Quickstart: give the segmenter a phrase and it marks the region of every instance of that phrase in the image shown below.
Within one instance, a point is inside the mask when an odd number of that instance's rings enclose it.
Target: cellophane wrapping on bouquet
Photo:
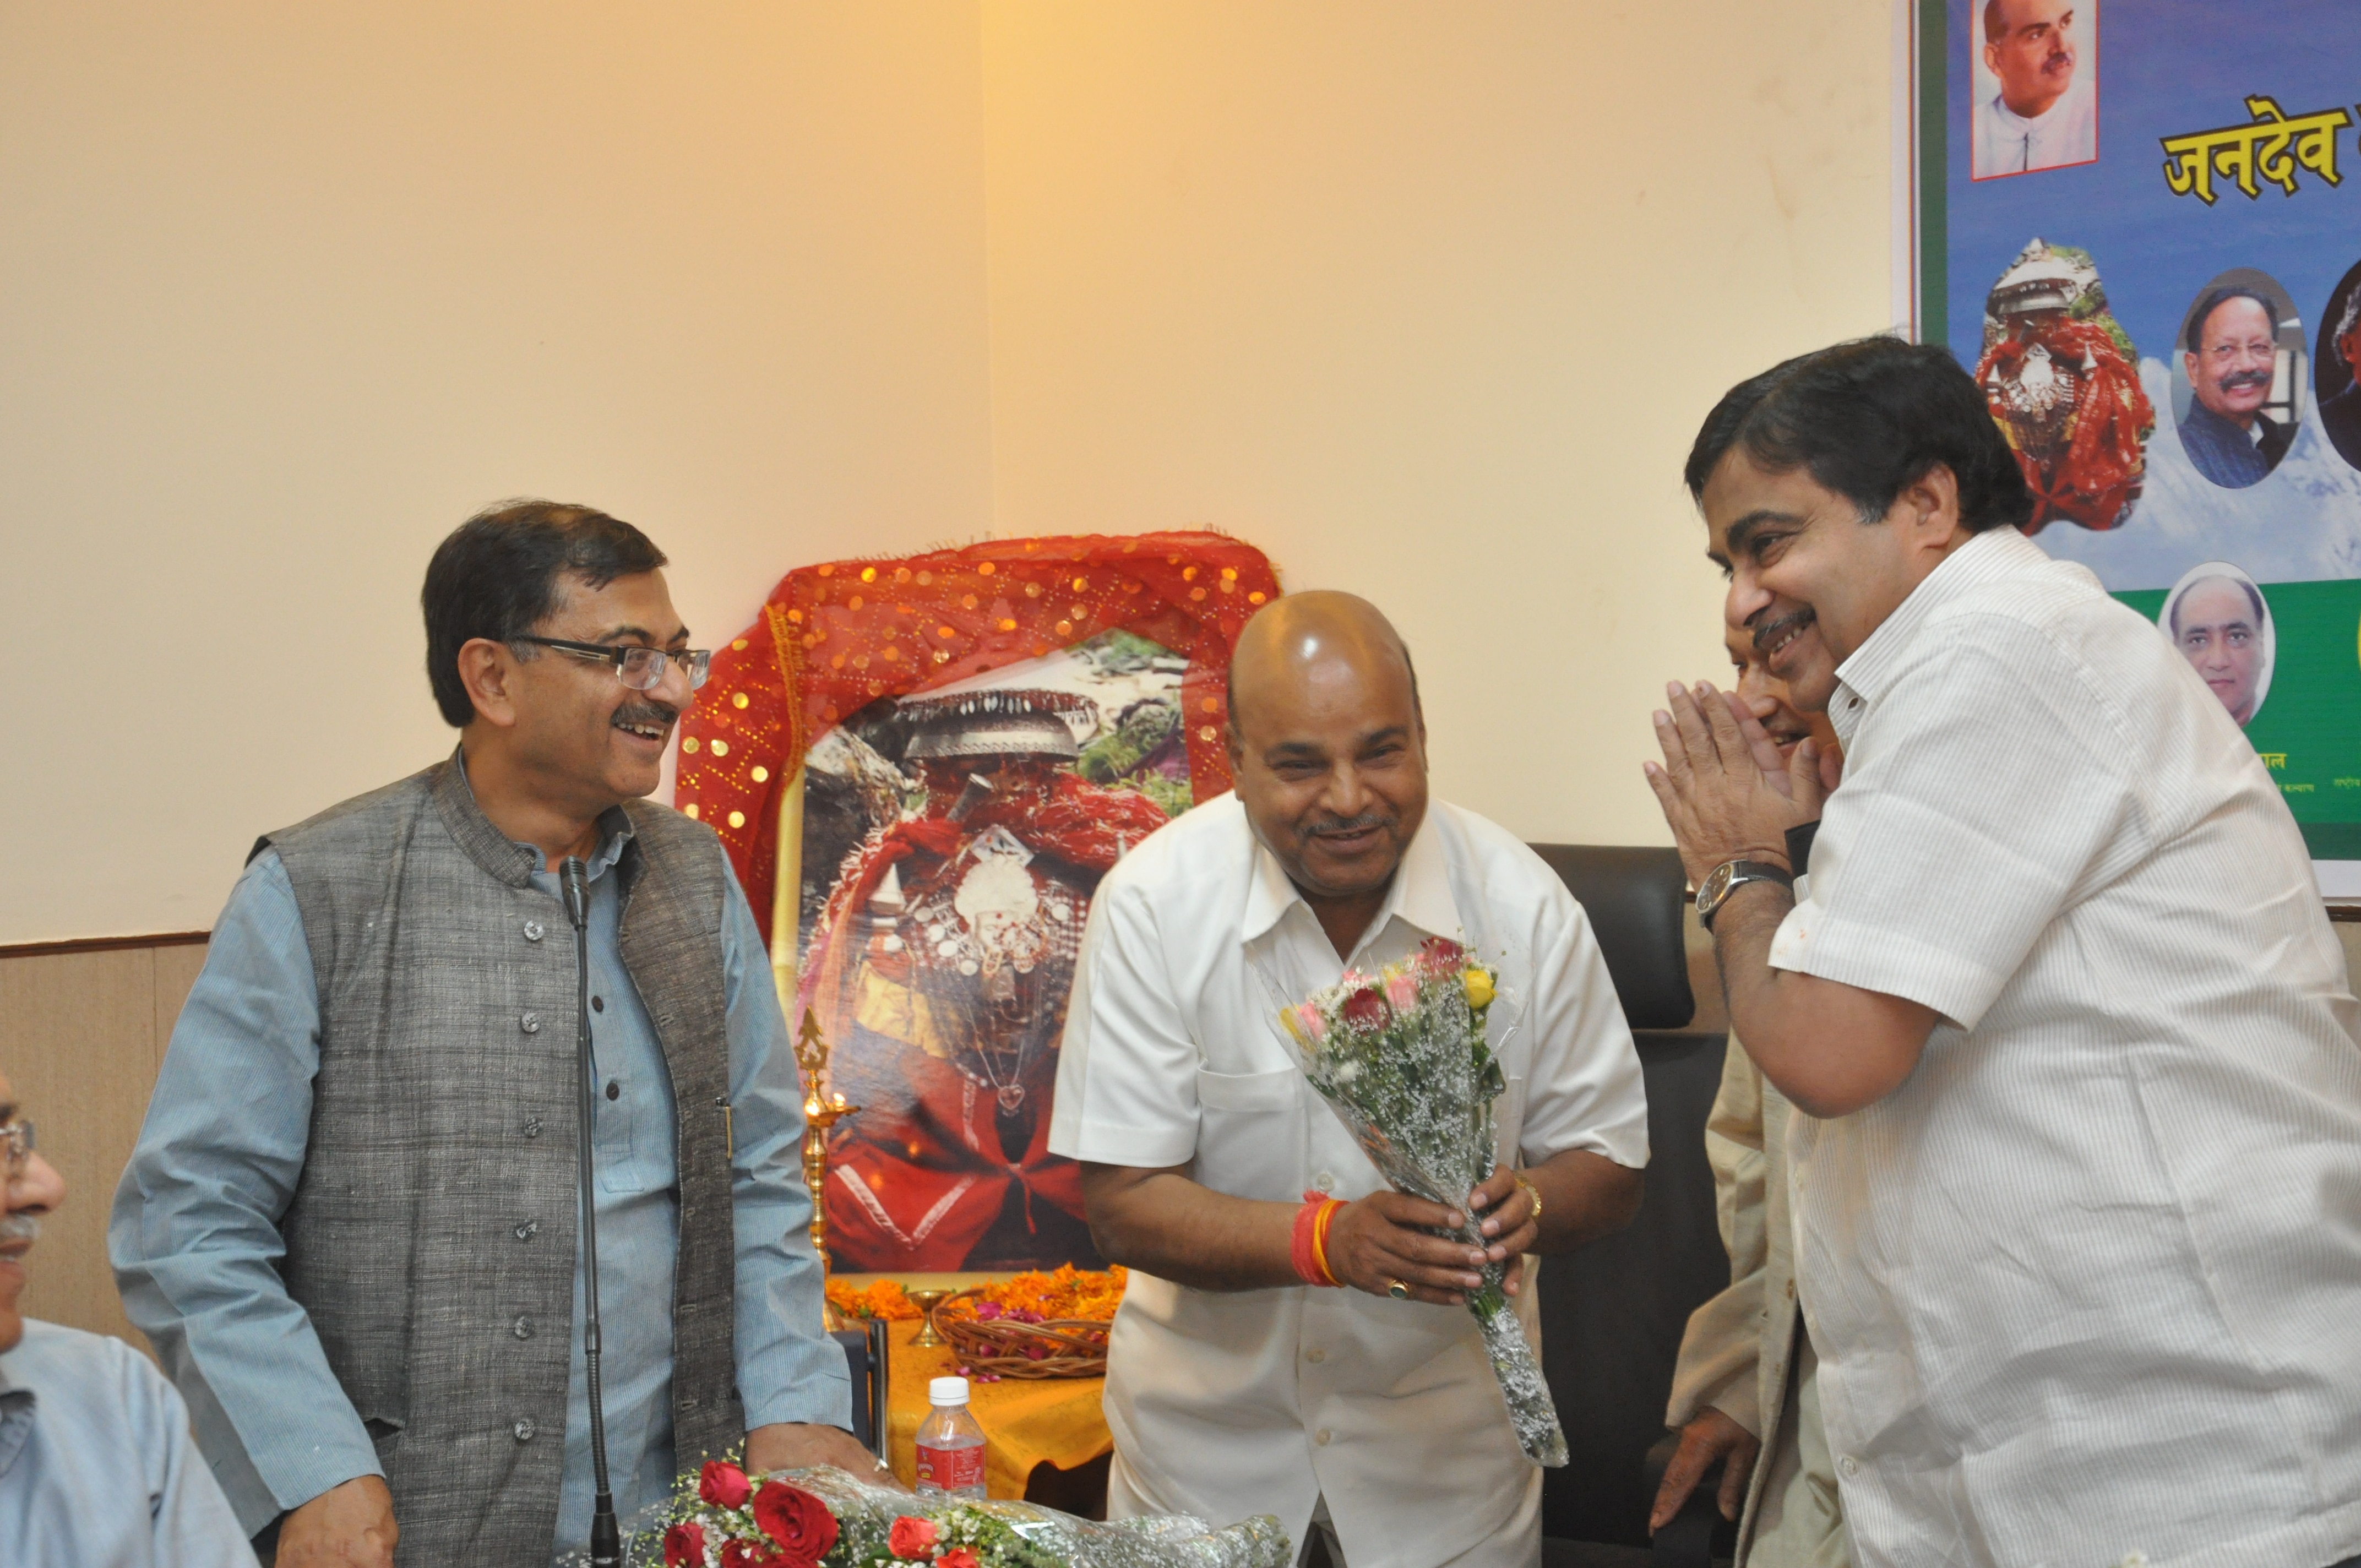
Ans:
[[[963,1499],[942,1495],[917,1495],[870,1483],[834,1467],[822,1466],[752,1479],[751,1493],[738,1508],[713,1507],[714,1489],[686,1476],[671,1529],[661,1526],[635,1536],[626,1558],[636,1568],[668,1563],[667,1541],[677,1544],[679,1521],[704,1519],[698,1561],[736,1568],[728,1541],[751,1541],[737,1562],[812,1568],[1287,1568],[1293,1557],[1289,1538],[1275,1517],[1264,1515],[1220,1527],[1190,1516],[1160,1516],[1102,1523],[1023,1501]],[[764,1494],[777,1482],[820,1503],[835,1522],[822,1541],[805,1530],[778,1525],[792,1509],[763,1508]]]
[[[1373,975],[1349,970],[1338,982],[1281,1010],[1279,1016],[1308,1078],[1386,1179],[1400,1190],[1466,1213],[1466,1196],[1496,1169],[1496,1102],[1506,1088],[1505,1078],[1486,1036],[1486,1015],[1494,999],[1495,977],[1456,943],[1432,938],[1411,958]],[[1468,1298],[1523,1453],[1537,1465],[1565,1465],[1568,1450],[1547,1383],[1503,1285],[1508,1269],[1522,1264],[1515,1256],[1481,1268],[1483,1285]],[[1488,1245],[1473,1215],[1451,1236],[1476,1248]]]

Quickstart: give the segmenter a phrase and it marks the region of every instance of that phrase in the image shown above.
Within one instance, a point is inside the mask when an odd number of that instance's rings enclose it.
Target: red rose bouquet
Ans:
[[[917,1496],[869,1484],[828,1466],[757,1478],[726,1458],[682,1478],[664,1519],[634,1537],[627,1561],[644,1568],[1283,1568],[1292,1560],[1286,1536],[1268,1515],[1218,1530],[1181,1516],[1100,1524],[1017,1501],[976,1502]]]

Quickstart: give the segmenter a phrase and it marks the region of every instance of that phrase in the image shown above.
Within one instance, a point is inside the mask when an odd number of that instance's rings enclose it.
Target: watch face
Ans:
[[[1734,863],[1725,862],[1713,870],[1698,890],[1697,904],[1701,912],[1709,912],[1727,895],[1735,872]]]

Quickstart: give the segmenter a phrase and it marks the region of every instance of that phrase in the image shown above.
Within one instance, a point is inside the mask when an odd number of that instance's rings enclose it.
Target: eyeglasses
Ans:
[[[36,1148],[34,1124],[30,1120],[18,1119],[0,1124],[0,1168],[4,1168],[6,1178],[12,1180],[22,1174]]]
[[[653,690],[661,684],[670,664],[676,663],[685,671],[691,691],[700,688],[708,678],[711,652],[705,650],[687,650],[675,652],[645,646],[612,646],[533,636],[519,636],[509,641],[549,647],[591,661],[612,664],[625,687],[642,691]]]

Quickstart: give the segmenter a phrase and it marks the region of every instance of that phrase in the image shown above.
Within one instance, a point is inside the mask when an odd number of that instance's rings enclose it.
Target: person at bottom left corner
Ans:
[[[76,1568],[254,1568],[255,1559],[241,1528],[191,1438],[186,1409],[170,1385],[123,1341],[22,1317],[17,1308],[40,1218],[64,1201],[65,1182],[34,1149],[34,1131],[4,1073],[0,1075],[0,1564],[72,1564]]]
[[[619,1519],[665,1499],[677,1471],[744,1444],[750,1470],[827,1462],[866,1471],[872,1460],[851,1436],[848,1366],[820,1329],[822,1282],[799,1162],[802,1091],[758,927],[713,829],[649,801],[671,731],[708,667],[668,598],[662,553],[637,528],[590,509],[533,501],[479,513],[438,546],[423,589],[431,689],[460,742],[445,761],[263,839],[231,895],[168,1049],[145,1124],[115,1197],[108,1244],[129,1316],[148,1333],[195,1412],[198,1440],[247,1527],[263,1535],[276,1564],[533,1564],[588,1545],[593,1496],[577,1129],[584,1120],[577,1024],[587,1023],[606,1448]],[[569,861],[584,864],[585,934],[577,938],[559,881]],[[588,1018],[577,988],[577,939],[588,953]]]

